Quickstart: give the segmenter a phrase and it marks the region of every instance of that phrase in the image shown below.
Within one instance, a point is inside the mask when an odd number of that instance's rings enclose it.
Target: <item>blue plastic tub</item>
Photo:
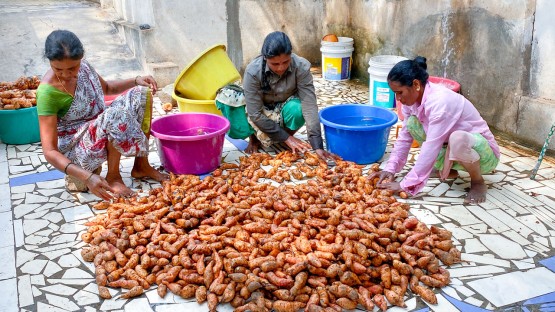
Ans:
[[[396,123],[398,119],[397,115],[393,111],[383,108],[374,106],[359,104],[343,104],[325,108],[320,111],[320,119],[324,126],[325,137],[328,151],[337,154],[345,160],[356,162],[358,164],[368,164],[373,163],[379,160],[383,157],[388,141],[389,133],[392,125]]]

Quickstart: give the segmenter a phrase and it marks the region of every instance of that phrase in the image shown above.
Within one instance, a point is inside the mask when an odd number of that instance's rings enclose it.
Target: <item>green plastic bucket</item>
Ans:
[[[26,108],[14,110],[0,110],[0,141],[5,144],[13,144],[13,145],[34,143],[40,141],[40,135],[37,111],[36,107],[32,107],[30,108]]]

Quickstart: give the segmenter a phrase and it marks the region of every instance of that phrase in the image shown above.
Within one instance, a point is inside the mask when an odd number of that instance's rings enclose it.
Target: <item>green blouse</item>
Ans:
[[[37,103],[37,111],[39,116],[57,115],[57,117],[63,117],[68,111],[73,101],[73,97],[67,93],[59,90],[49,84],[41,83],[38,88],[36,93]]]

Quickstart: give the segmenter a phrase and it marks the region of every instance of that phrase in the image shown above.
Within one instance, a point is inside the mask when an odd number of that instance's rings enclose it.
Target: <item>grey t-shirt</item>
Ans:
[[[313,78],[310,72],[310,62],[303,58],[293,53],[291,55],[291,62],[288,69],[281,77],[271,71],[266,63],[265,70],[270,87],[268,91],[262,90],[262,70],[263,56],[256,57],[246,68],[243,80],[243,86],[245,93],[246,106],[249,117],[259,129],[265,133],[274,141],[283,142],[289,137],[288,133],[276,123],[268,118],[263,113],[263,108],[271,109],[278,103],[286,101],[290,96],[295,95],[301,99],[302,113],[305,120],[309,142],[313,149],[323,149],[323,145]]]

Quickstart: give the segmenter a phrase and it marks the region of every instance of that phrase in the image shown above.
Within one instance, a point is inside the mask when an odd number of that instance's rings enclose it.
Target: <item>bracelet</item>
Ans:
[[[85,181],[85,183],[88,183],[90,179],[90,178],[96,173],[92,172],[91,173],[87,178]]]
[[[68,167],[73,164],[71,161],[65,166],[65,167],[63,171],[65,175],[66,174],[67,175],[68,174],[67,171]]]
[[[138,78],[142,76],[138,75],[135,77],[134,83],[136,87],[138,85],[137,81],[137,77]]]

